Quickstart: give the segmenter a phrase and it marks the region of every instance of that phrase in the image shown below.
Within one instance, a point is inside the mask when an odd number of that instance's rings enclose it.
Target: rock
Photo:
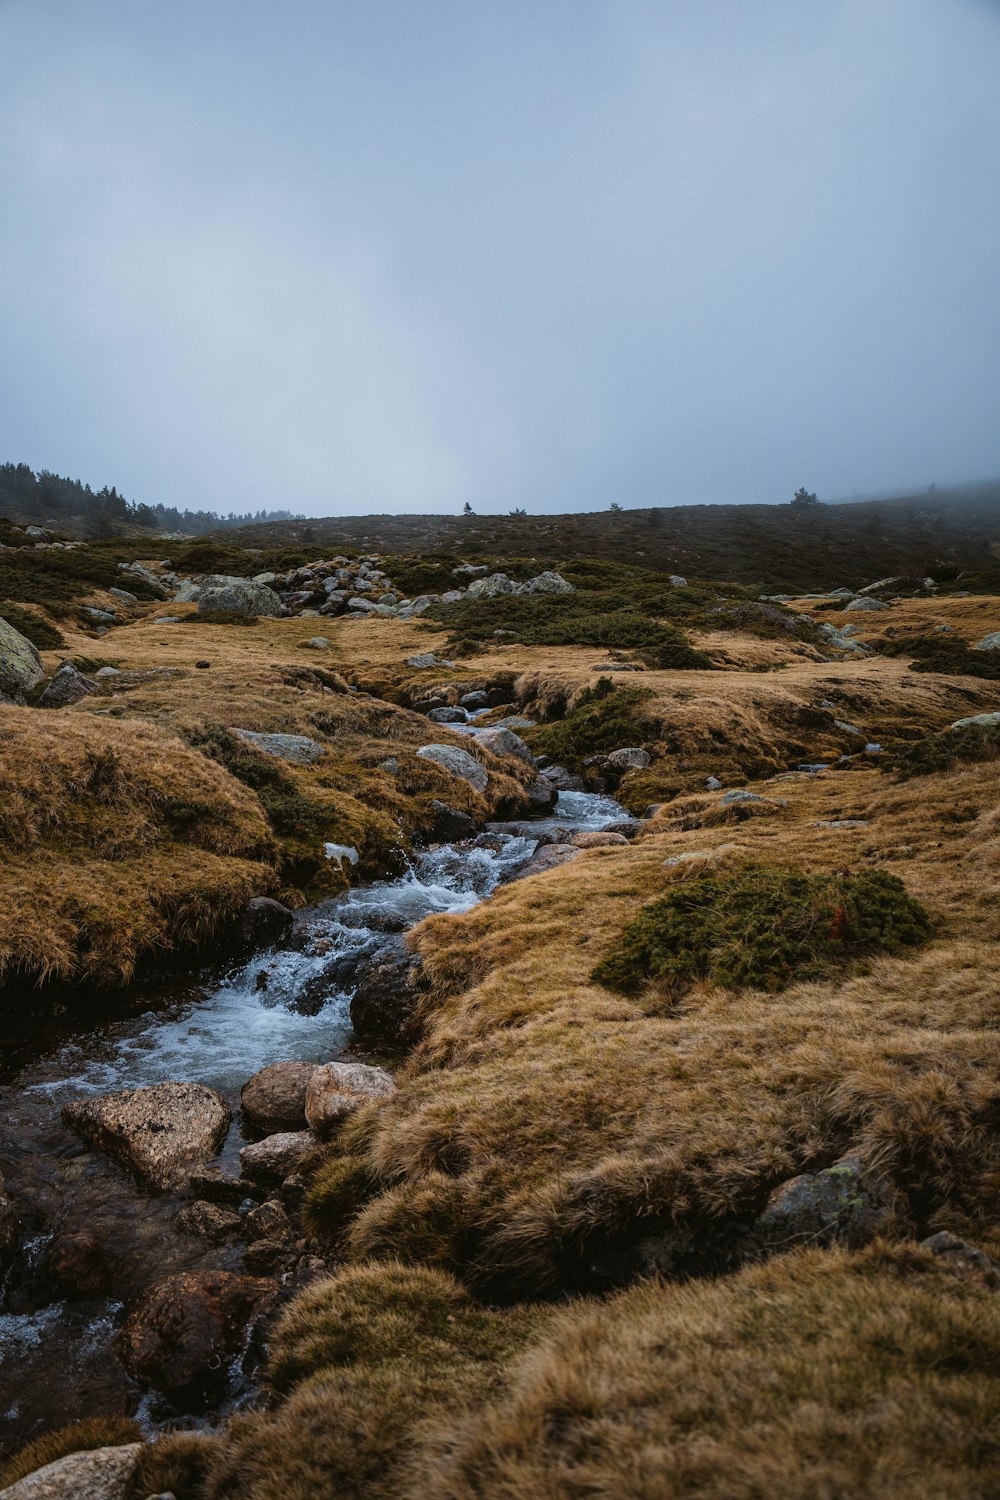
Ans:
[[[186,603],[195,602],[199,599],[202,592],[202,586],[191,580],[184,580],[176,590],[174,596],[174,602]]]
[[[220,1203],[239,1204],[246,1199],[251,1190],[251,1185],[227,1167],[209,1165],[191,1172],[188,1185],[191,1192],[196,1194],[198,1198]]]
[[[274,572],[266,571],[253,576],[252,581],[259,584],[270,586],[274,584],[278,581],[278,577]]]
[[[570,842],[572,846],[582,849],[610,846],[628,845],[629,841],[623,834],[606,831],[589,831],[576,833],[572,836]]]
[[[137,596],[133,593],[115,586],[110,586],[107,591],[111,595],[129,605],[138,605],[139,601]]]
[[[1000,1290],[1000,1264],[975,1247],[965,1242],[949,1231],[941,1231],[921,1241],[921,1248],[928,1250],[940,1259],[943,1265],[963,1279],[991,1290]]]
[[[253,732],[233,726],[231,731],[265,753],[286,761],[299,764],[312,764],[326,754],[325,747],[315,740],[307,736],[293,734]]]
[[[286,1240],[294,1236],[294,1228],[286,1210],[279,1202],[269,1199],[248,1212],[243,1222],[243,1230],[248,1240]]]
[[[200,1200],[187,1205],[176,1218],[175,1225],[179,1231],[207,1239],[216,1243],[232,1237],[240,1230],[242,1222],[238,1213],[209,1201]]]
[[[45,529],[37,525],[33,524],[25,527],[25,535],[36,540],[47,542],[51,541],[51,536]]]
[[[571,861],[582,852],[580,848],[567,843],[545,845],[538,849],[527,863],[513,875],[512,880],[517,880],[546,872]]]
[[[584,779],[580,776],[570,772],[564,767],[560,765],[553,765],[545,768],[541,774],[559,791],[582,791],[586,789]]]
[[[812,826],[835,829],[848,829],[868,826],[868,820],[862,819],[840,819],[838,820],[820,820],[814,823]]]
[[[624,772],[631,769],[643,769],[649,766],[651,758],[647,751],[637,747],[628,747],[613,751],[606,758],[606,764],[609,769],[618,772]]]
[[[244,1254],[244,1262],[248,1270],[256,1274],[277,1273],[290,1270],[296,1257],[294,1247],[286,1240],[276,1240],[268,1238],[263,1238],[250,1243]]]
[[[873,612],[889,610],[890,606],[886,602],[872,598],[856,597],[847,602],[844,606],[844,612]]]
[[[452,668],[455,662],[439,658],[432,652],[418,654],[407,658],[405,664],[418,669],[426,669],[436,667]]]
[[[830,623],[822,623],[817,626],[817,631],[821,638],[835,649],[846,651],[853,654],[865,656],[869,654],[866,648],[858,642],[851,640],[845,630],[839,630]]]
[[[850,722],[839,719],[834,719],[834,726],[842,732],[857,736],[864,737],[864,731]]]
[[[517,587],[511,579],[502,573],[496,573],[485,577],[476,579],[468,585],[467,598],[487,598],[512,594],[517,591]]]
[[[547,570],[524,583],[518,591],[528,595],[558,595],[567,594],[574,591],[574,587],[556,571]],[[474,585],[470,585],[469,594],[473,592]]]
[[[413,1040],[417,1027],[419,962],[401,938],[387,951],[380,952],[363,967],[350,1003],[350,1015],[356,1038],[385,1045],[400,1046]]]
[[[981,651],[986,650],[1000,650],[1000,631],[994,631],[985,635],[975,643],[972,649]]]
[[[248,618],[280,616],[283,608],[280,598],[269,586],[246,579],[233,579],[218,586],[203,588],[197,601],[198,615],[234,614]]]
[[[231,1119],[229,1108],[218,1094],[201,1084],[167,1082],[153,1086],[75,1100],[63,1107],[62,1118],[72,1128],[138,1174],[154,1188],[165,1190],[183,1188],[193,1167],[204,1163],[216,1154],[226,1134]]]
[[[452,576],[472,576],[484,574],[488,572],[488,565],[485,564],[477,565],[469,563],[463,563],[452,569]]]
[[[319,650],[325,650],[330,649],[331,643],[328,638],[321,636],[315,636],[308,639],[302,643],[304,647]]]
[[[431,836],[434,841],[443,842],[453,842],[469,838],[475,834],[476,826],[475,821],[468,815],[434,798],[430,805],[435,818]]]
[[[96,1448],[67,1455],[48,1464],[0,1491],[0,1500],[125,1500],[129,1482],[146,1444],[134,1443]]]
[[[243,942],[254,950],[278,944],[287,936],[295,922],[295,914],[280,902],[268,897],[256,897],[249,900],[240,915],[240,935]]]
[[[823,1171],[799,1175],[779,1185],[771,1194],[752,1235],[762,1250],[790,1249],[797,1244],[822,1245],[836,1243],[852,1248],[860,1247],[891,1227],[900,1214],[900,1202],[896,1193],[884,1179],[868,1171],[859,1157],[848,1154]]]
[[[687,580],[681,575],[669,575],[668,581],[671,586],[676,587],[687,587]]]
[[[710,776],[706,778],[706,788],[710,791],[717,791],[722,789],[722,783],[716,776]]]
[[[440,602],[446,604],[451,604],[461,602],[465,596],[464,590],[458,589],[444,591],[440,597]]]
[[[426,716],[431,722],[446,724],[464,724],[468,722],[468,715],[462,707],[440,706],[430,710]]]
[[[985,728],[1000,725],[1000,712],[992,712],[961,718],[948,726],[949,731],[962,729],[971,726],[981,726]]]
[[[488,781],[488,774],[485,768],[467,752],[458,747],[439,744],[430,744],[417,750],[417,755],[438,765],[444,770],[466,781],[479,793],[485,791]]]
[[[0,1177],[0,1279],[12,1260],[19,1243],[20,1235],[19,1217],[14,1202],[3,1190],[3,1181]]]
[[[95,679],[104,680],[124,675],[121,671],[111,666],[103,666],[97,670],[94,675]]]
[[[90,1229],[59,1233],[55,1236],[49,1249],[48,1272],[61,1291],[70,1295],[91,1296],[106,1292],[110,1283],[110,1271],[107,1261],[105,1243]]]
[[[317,1065],[309,1062],[286,1061],[270,1065],[262,1069],[243,1085],[240,1096],[243,1118],[254,1128],[268,1135],[304,1131],[306,1127],[305,1102],[307,1088]]]
[[[534,768],[534,756],[523,740],[509,728],[497,726],[481,730],[476,736],[477,742],[496,756],[514,756]]]
[[[389,1097],[396,1092],[396,1086],[389,1074],[380,1068],[358,1063],[331,1062],[318,1067],[309,1085],[306,1098],[306,1116],[311,1129],[321,1134],[368,1102]]]
[[[45,674],[40,655],[32,643],[0,616],[0,702],[23,704],[26,696],[43,680]]]
[[[105,624],[116,624],[118,619],[117,615],[113,612],[87,606],[82,606],[82,612],[95,621]]]
[[[783,806],[787,805],[784,799],[769,798],[743,789],[735,789],[725,793],[721,799],[721,806],[734,806],[754,803],[775,806]]]
[[[271,1134],[262,1140],[243,1147],[240,1152],[241,1173],[251,1182],[265,1185],[279,1182],[296,1170],[315,1146],[315,1141],[309,1130]]]
[[[526,790],[529,801],[533,807],[542,810],[547,810],[554,807],[558,798],[558,790],[553,783],[542,776],[538,774],[528,786]]]
[[[352,611],[366,613],[364,614],[375,612],[377,608],[376,602],[372,599],[355,595],[347,599],[347,608]]]
[[[125,1369],[135,1379],[159,1389],[180,1409],[195,1410],[225,1388],[228,1365],[244,1346],[248,1323],[275,1294],[275,1282],[232,1272],[216,1270],[173,1274],[146,1291],[128,1316],[118,1339],[118,1352]]]
[[[460,706],[468,709],[477,710],[488,706],[488,693],[484,690],[472,690],[461,696],[459,700]]]

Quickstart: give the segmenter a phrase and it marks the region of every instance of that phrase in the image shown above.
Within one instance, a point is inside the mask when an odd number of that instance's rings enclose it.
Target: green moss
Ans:
[[[61,633],[44,618],[31,609],[22,608],[9,602],[0,604],[0,616],[39,650],[56,649],[65,646],[65,640]]]
[[[652,979],[676,994],[696,980],[709,980],[724,986],[779,990],[797,980],[819,977],[833,964],[878,952],[892,952],[924,941],[931,928],[926,911],[908,895],[900,879],[880,871],[864,871],[856,875],[807,875],[797,871],[750,864],[736,872],[710,875],[680,883],[649,905],[627,926],[612,950],[592,971],[593,980],[626,993],[635,993]]]
[[[960,729],[927,735],[913,743],[891,745],[878,767],[884,772],[894,772],[901,780],[945,770],[959,764],[990,761],[1000,756],[1000,723],[967,725]]]
[[[582,692],[573,709],[562,719],[523,732],[525,740],[535,755],[545,754],[558,763],[577,770],[586,757],[628,746],[642,736],[640,707],[651,695],[648,690],[630,687],[616,687],[608,677],[601,677],[593,689]]]

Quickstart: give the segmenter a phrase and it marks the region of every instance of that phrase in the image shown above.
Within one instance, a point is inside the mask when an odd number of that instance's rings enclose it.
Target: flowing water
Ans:
[[[124,1019],[107,1019],[36,1053],[0,1094],[0,1171],[20,1212],[24,1244],[0,1300],[0,1447],[88,1413],[139,1410],[140,1394],[113,1357],[111,1339],[126,1303],[151,1282],[175,1271],[239,1265],[240,1247],[219,1247],[172,1230],[181,1201],[169,1195],[151,1196],[61,1124],[60,1107],[73,1097],[176,1080],[198,1082],[219,1090],[236,1111],[239,1087],[262,1066],[287,1059],[324,1061],[341,1055],[350,1038],[350,999],[359,966],[429,914],[465,912],[487,897],[531,857],[541,836],[603,829],[627,815],[609,796],[562,792],[553,815],[524,824],[492,824],[490,834],[463,843],[437,845],[418,855],[402,878],[366,885],[301,913],[288,945],[260,952],[247,962],[161,995]],[[60,1300],[45,1269],[53,1237],[82,1229],[97,1232],[108,1250],[109,1285],[95,1297]],[[236,1122],[222,1150],[222,1159],[233,1159],[244,1142]],[[146,1399],[142,1413],[153,1423],[161,1413]]]

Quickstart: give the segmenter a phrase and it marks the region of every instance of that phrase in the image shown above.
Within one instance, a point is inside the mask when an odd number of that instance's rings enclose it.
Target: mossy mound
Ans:
[[[993,760],[1000,756],[1000,724],[967,724],[961,728],[927,735],[911,743],[890,746],[889,751],[879,768],[884,772],[894,772],[901,781],[946,770],[963,763],[980,763]]]
[[[930,919],[897,877],[878,871],[863,871],[856,875],[809,875],[793,870],[750,864],[737,871],[706,875],[678,882],[666,895],[652,902],[626,926],[617,943],[592,972],[593,980],[626,994],[636,993],[651,980],[676,994],[697,980],[710,980],[720,985],[777,991],[797,980],[819,977],[833,965],[873,953],[892,953],[924,941],[930,932]]]
[[[0,604],[0,616],[39,650],[58,649],[66,644],[61,632],[35,610],[20,607],[9,602]]]
[[[1000,651],[976,650],[965,641],[938,634],[927,636],[916,636],[900,639],[879,641],[878,647],[882,655],[912,657],[911,670],[953,676],[968,676],[990,681],[1000,680]]]
[[[587,688],[580,694],[573,709],[560,720],[524,732],[524,738],[535,755],[547,755],[553,760],[576,770],[588,756],[618,749],[644,737],[641,721],[641,705],[652,696],[646,689],[618,687],[607,677],[601,677],[593,688]]]

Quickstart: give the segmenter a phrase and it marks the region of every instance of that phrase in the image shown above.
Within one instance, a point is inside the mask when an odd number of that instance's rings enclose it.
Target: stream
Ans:
[[[240,1268],[243,1243],[218,1245],[174,1229],[184,1199],[170,1194],[153,1195],[61,1123],[60,1109],[71,1098],[176,1080],[202,1083],[223,1094],[235,1117],[218,1160],[233,1161],[244,1143],[238,1117],[239,1089],[259,1068],[283,1060],[327,1061],[341,1056],[350,1041],[352,980],[362,962],[398,941],[398,935],[431,914],[467,912],[527,863],[542,837],[603,829],[628,817],[610,796],[563,791],[552,814],[527,824],[491,824],[489,833],[458,844],[437,844],[418,854],[400,878],[359,887],[299,913],[287,946],[267,949],[232,967],[203,970],[154,994],[140,990],[110,1018],[64,1026],[58,1042],[49,1037],[0,1090],[0,1173],[19,1213],[23,1235],[20,1253],[0,1290],[0,1450],[18,1446],[38,1433],[90,1414],[129,1412],[151,1430],[177,1416],[160,1398],[144,1395],[115,1359],[112,1341],[128,1303],[153,1282],[178,1271]],[[47,1269],[54,1240],[83,1230],[97,1234],[105,1250],[106,1282],[95,1294],[62,1297]],[[233,1370],[230,1405],[247,1398],[253,1387],[246,1371]]]

